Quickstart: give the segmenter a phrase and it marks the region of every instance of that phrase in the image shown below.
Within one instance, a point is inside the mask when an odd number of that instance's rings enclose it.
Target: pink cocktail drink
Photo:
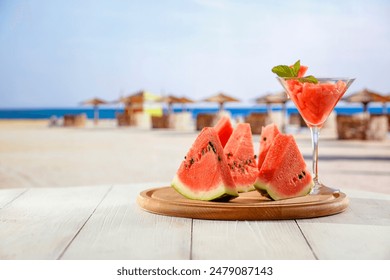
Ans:
[[[347,85],[345,81],[336,79],[318,79],[318,83],[303,82],[296,79],[291,79],[282,81],[287,89],[287,93],[296,106],[302,116],[309,127],[315,126],[320,128],[323,124],[347,89]]]
[[[298,77],[276,77],[280,82],[295,105],[311,131],[313,148],[313,180],[315,185],[312,191],[313,194],[324,192],[335,191],[321,184],[318,177],[318,143],[320,130],[334,108],[343,95],[354,80],[355,79],[341,78],[315,78],[315,81],[305,78],[307,77],[302,78],[297,76]]]
[[[279,65],[272,68],[272,72],[278,75],[277,78],[284,88],[289,96],[296,106],[302,117],[310,129],[312,138],[313,150],[313,175],[314,187],[312,191],[313,194],[332,191],[337,191],[321,184],[318,177],[318,148],[319,134],[320,130],[330,114],[338,102],[355,79],[345,78],[317,78],[311,75],[303,77],[309,67],[301,65],[299,60],[291,66],[283,65]]]

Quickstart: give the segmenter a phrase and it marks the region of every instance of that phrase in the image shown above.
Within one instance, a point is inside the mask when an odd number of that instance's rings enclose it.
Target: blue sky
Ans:
[[[170,94],[183,95],[200,100],[221,90],[246,102],[265,93],[282,90],[270,69],[276,64],[293,64],[298,58],[304,64],[309,66],[309,73],[318,76],[348,76],[357,78],[349,93],[366,87],[384,94],[390,94],[389,72],[390,60],[390,1],[379,0],[363,1],[313,1],[199,0],[57,1],[44,0],[24,1],[0,0],[0,108],[31,107],[76,107],[80,101],[96,96],[109,100],[143,89],[159,94]]]

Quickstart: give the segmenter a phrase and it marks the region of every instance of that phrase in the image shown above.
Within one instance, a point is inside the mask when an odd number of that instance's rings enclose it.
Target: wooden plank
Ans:
[[[319,259],[390,259],[390,201],[386,195],[376,195],[377,199],[362,197],[360,193],[355,193],[350,199],[350,207],[343,213],[333,216],[308,220],[299,220],[298,223],[314,252]]]
[[[115,186],[98,208],[79,234],[66,251],[62,258],[65,259],[189,259],[190,255],[191,229],[191,220],[187,219],[156,215],[146,212],[139,208],[136,203],[136,199],[140,191],[148,187],[144,185]]]
[[[314,255],[306,242],[295,221],[223,221],[193,220],[193,226],[192,259],[314,259]]]
[[[347,195],[348,197],[353,198],[375,199],[386,200],[390,200],[390,194],[381,193],[375,192],[364,191],[358,190],[346,189],[345,191],[343,190]],[[389,185],[390,187],[390,183],[389,181]]]
[[[109,186],[97,187],[54,188],[39,188],[31,189],[23,195],[0,210],[0,259],[54,259],[58,258],[85,223],[100,202],[107,193],[110,188]]]
[[[338,260],[346,259],[347,260],[367,260],[372,259],[377,260],[386,259],[386,260],[390,259],[390,227],[366,225],[342,224],[321,223],[314,225],[306,224],[302,225],[302,229],[313,249],[316,255],[319,259]]]
[[[20,196],[25,192],[28,190],[24,188],[13,188],[11,189],[0,189],[0,209],[2,208],[16,199]]]

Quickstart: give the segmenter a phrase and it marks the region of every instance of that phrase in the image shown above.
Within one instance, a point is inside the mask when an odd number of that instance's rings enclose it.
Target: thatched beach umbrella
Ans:
[[[233,97],[227,95],[223,93],[219,93],[215,95],[205,99],[203,100],[207,102],[212,102],[219,103],[219,111],[222,111],[224,106],[224,103],[231,102],[239,102],[240,100]]]
[[[261,104],[266,104],[268,112],[270,113],[270,106],[273,104],[281,104],[285,105],[285,103],[289,100],[287,95],[284,91],[274,94],[268,94],[255,99],[255,102]]]
[[[126,96],[122,96],[117,100],[113,101],[113,103],[117,103],[130,104],[143,103],[147,101],[158,101],[161,97],[150,92],[141,90],[134,93]]]
[[[125,106],[125,111],[129,111],[127,112],[131,114],[134,110],[140,109],[138,110],[143,110],[143,104],[146,102],[151,101],[155,101],[157,102],[161,97],[152,93],[151,93],[147,91],[141,90],[135,93],[124,97],[120,97],[119,100],[115,101],[117,103],[123,103]]]
[[[143,103],[149,101],[158,101],[161,97],[152,93],[151,93],[147,91],[142,90],[138,91],[133,94],[129,95],[125,97],[121,97],[119,101],[126,104],[132,104]]]
[[[271,113],[271,105],[274,104],[282,104],[282,130],[285,131],[285,122],[286,108],[286,104],[289,99],[287,94],[285,94],[287,93],[283,91],[273,94],[268,94],[255,99],[255,102],[261,104],[266,104],[267,106],[267,111],[269,116]]]
[[[385,103],[390,101],[387,97],[380,94],[376,92],[368,90],[369,89],[364,89],[362,90],[357,92],[343,98],[342,100],[353,103],[362,103],[363,107],[363,111],[366,112],[368,111],[368,104],[371,102],[380,102]]]
[[[172,95],[167,95],[169,96],[164,96],[159,98],[157,101],[158,102],[160,102],[167,103],[168,107],[168,115],[172,114],[173,110],[172,108],[174,103],[181,103],[180,100],[181,102],[180,98]]]
[[[168,104],[168,114],[170,114],[174,111],[172,110],[173,104],[182,104],[183,106],[183,112],[184,110],[184,104],[193,103],[194,103],[194,101],[186,97],[179,97],[172,95],[167,95],[169,96],[164,96],[159,99],[158,102],[163,102]]]
[[[180,100],[180,102],[178,102],[182,104],[182,111],[185,111],[186,107],[185,105],[191,103],[195,103],[195,101],[186,97],[185,98],[184,96],[179,98]]]
[[[82,102],[81,103],[81,104],[86,105],[93,105],[94,111],[94,124],[97,125],[98,123],[99,115],[98,106],[101,105],[107,104],[108,102],[102,99],[98,98],[94,97],[96,98],[89,99]]]
[[[180,98],[180,103],[184,104],[187,103],[194,103],[195,101],[186,97],[180,97],[179,100]]]

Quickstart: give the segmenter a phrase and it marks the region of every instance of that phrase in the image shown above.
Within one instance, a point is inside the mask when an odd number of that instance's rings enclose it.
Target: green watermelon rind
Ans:
[[[255,190],[262,191],[266,191],[267,189],[267,183],[264,182],[258,178],[257,179],[254,185],[254,187],[257,189]]]
[[[267,190],[267,184],[258,178],[257,179],[254,185],[255,189],[256,190],[263,196],[269,196]]]
[[[254,185],[256,189],[260,194],[264,195],[268,195],[271,199],[276,200],[278,200],[291,198],[293,197],[289,196],[278,195],[277,192],[273,192],[271,184],[268,184],[258,179]],[[309,194],[311,191],[314,185],[314,181],[312,179],[311,182],[303,188],[301,192],[297,193],[294,197],[304,196]]]
[[[253,191],[255,190],[255,186],[253,185],[238,185],[237,184],[236,189],[238,193],[243,193]]]
[[[183,183],[177,175],[172,179],[171,186],[179,193],[185,197],[189,199],[195,200],[210,201],[217,200],[226,201],[238,197],[238,194],[234,187],[229,187],[221,183],[217,186],[214,187],[214,189],[205,191],[199,191],[195,192],[191,190],[191,188]]]
[[[274,189],[271,184],[269,184],[266,186],[266,190],[269,196],[274,200],[279,200],[292,198],[295,197],[299,197],[308,195],[311,191],[314,185],[314,181],[312,179],[307,185],[303,187],[301,191],[295,194],[293,197],[291,196],[280,195],[278,192],[275,192],[273,191]]]

